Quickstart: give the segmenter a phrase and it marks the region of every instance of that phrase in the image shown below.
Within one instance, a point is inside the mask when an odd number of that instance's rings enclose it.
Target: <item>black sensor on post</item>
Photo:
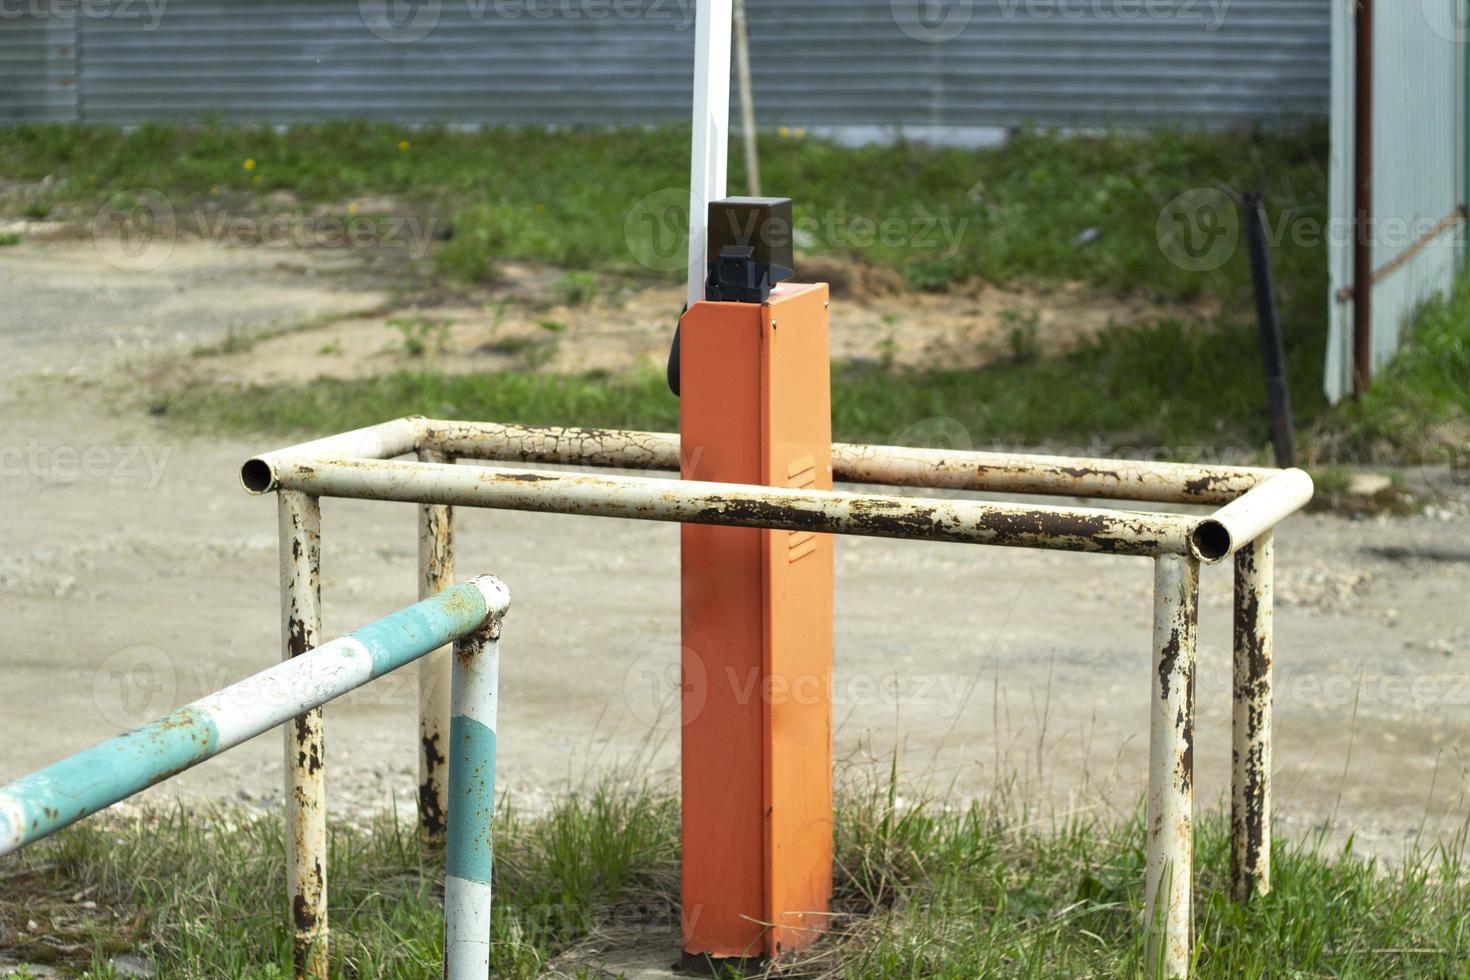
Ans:
[[[791,198],[733,197],[711,202],[707,215],[705,300],[761,304],[768,301],[773,285],[795,276],[792,207]],[[667,382],[676,397],[680,392],[679,361],[679,332],[676,328],[667,365]]]
[[[708,210],[706,300],[763,304],[768,300],[772,285],[795,276],[792,211],[792,200],[788,198],[762,197],[730,197],[710,203]]]

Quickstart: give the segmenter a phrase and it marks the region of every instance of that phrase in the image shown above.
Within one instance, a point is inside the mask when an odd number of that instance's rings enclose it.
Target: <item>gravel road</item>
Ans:
[[[118,410],[108,386],[146,383],[147,372],[119,371],[220,339],[230,330],[379,305],[384,295],[333,253],[190,247],[151,272],[113,269],[88,242],[53,242],[0,249],[0,652],[6,696],[0,719],[0,779],[12,778],[269,664],[279,655],[275,514],[271,501],[245,496],[235,479],[239,462],[274,441],[183,437],[145,415]],[[1131,810],[1143,791],[1152,578],[1147,560],[848,538],[837,544],[836,749],[848,772],[898,759],[915,792],[975,794],[1006,786],[1044,813],[1089,808]],[[1470,775],[1470,521],[1470,496],[1441,473],[1409,474],[1460,495],[1407,517],[1296,516],[1278,534],[1276,805],[1283,830],[1300,839],[1321,825],[1384,856],[1464,822]],[[515,799],[534,807],[564,788],[614,768],[667,778],[677,760],[677,720],[669,713],[678,648],[677,528],[664,524],[462,510],[458,570],[500,574],[515,596],[505,641],[499,774]],[[323,508],[325,631],[342,633],[415,598],[415,513],[410,505],[327,501]],[[353,818],[414,798],[414,697],[409,675],[387,678],[328,710],[328,784],[334,810]],[[1209,807],[1224,799],[1229,760],[1229,572],[1217,566],[1203,574],[1197,754],[1199,801]],[[150,792],[277,805],[281,746],[274,737],[258,740]]]

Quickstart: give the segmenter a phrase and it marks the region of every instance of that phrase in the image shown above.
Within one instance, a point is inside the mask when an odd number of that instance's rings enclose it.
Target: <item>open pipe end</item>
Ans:
[[[1190,535],[1190,548],[1195,558],[1204,563],[1216,563],[1230,555],[1233,549],[1233,542],[1231,533],[1223,523],[1213,518],[1208,518],[1199,522]]]
[[[246,461],[242,466],[240,472],[240,478],[243,488],[252,495],[260,495],[275,489],[276,479],[273,466],[264,459],[256,457]]]

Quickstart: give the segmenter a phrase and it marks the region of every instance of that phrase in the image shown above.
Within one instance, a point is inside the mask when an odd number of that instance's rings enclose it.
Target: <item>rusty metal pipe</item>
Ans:
[[[946,500],[634,477],[509,470],[400,461],[280,459],[275,464],[276,487],[326,496],[468,506],[688,523],[751,527],[1128,555],[1186,554],[1199,518],[1186,515],[1018,505],[966,500]]]
[[[448,763],[450,712],[450,650],[443,648],[418,661],[419,780],[418,787],[418,817],[420,833],[427,844],[443,844],[448,803]],[[418,576],[418,594],[421,599],[437,594],[454,583],[454,570],[452,508],[442,504],[426,504],[419,507]],[[419,449],[419,459],[426,462],[450,462],[448,457],[434,449]]]
[[[324,777],[324,745],[321,709],[304,711],[283,728],[284,738],[287,883],[293,940],[293,963],[296,976],[324,980],[329,974],[326,878],[327,846]],[[319,646],[321,630],[320,579],[320,512],[318,496],[288,489],[278,494],[280,582],[282,598],[283,660],[300,656]]]
[[[834,477],[843,482],[998,492],[1178,503],[1218,504],[1230,501],[1281,472],[1275,469],[1133,460],[1100,459],[835,443],[832,448]],[[541,427],[428,419],[421,422],[425,442],[458,457],[505,461],[670,470],[679,470],[681,447],[678,434],[571,427]]]
[[[1151,683],[1150,737],[1144,922],[1147,941],[1145,945],[1148,973],[1159,980],[1188,976],[1192,943],[1193,759],[1195,659],[1197,624],[1199,564],[1189,556],[1163,555],[1155,560],[1154,656]]]
[[[246,461],[242,466],[240,476],[242,484],[250,492],[262,492],[272,486],[275,460],[283,458],[326,457],[388,459],[414,452],[419,448],[423,434],[423,418],[412,416],[400,418],[261,454]]]
[[[1272,719],[1273,598],[1274,533],[1267,531],[1234,554],[1233,692],[1232,727],[1231,882],[1233,896],[1239,903],[1270,892]]]
[[[1222,507],[1198,523],[1192,535],[1190,552],[1198,559],[1208,563],[1220,561],[1234,553],[1307,504],[1313,496],[1314,487],[1311,477],[1299,468],[1276,472],[1275,476]]]
[[[1225,502],[1269,478],[1273,470],[1151,461],[1084,458],[1026,454],[967,452],[901,447],[834,444],[834,470],[843,481],[1024,494],[1086,497],[1151,502],[1210,504]]]

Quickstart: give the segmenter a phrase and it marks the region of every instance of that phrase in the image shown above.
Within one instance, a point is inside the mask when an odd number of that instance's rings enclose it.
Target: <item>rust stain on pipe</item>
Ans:
[[[1269,478],[1276,471],[1265,468],[1109,459],[1085,459],[1029,454],[1013,454],[835,443],[832,448],[835,479],[846,482],[1014,493],[1209,504],[1225,503]],[[677,434],[574,427],[538,427],[426,419],[421,421],[425,442],[464,458],[520,462],[679,470],[680,452],[699,452],[698,447],[682,448]]]
[[[1145,896],[1146,964],[1151,975],[1161,963],[1163,977],[1187,977],[1192,951],[1193,760],[1195,676],[1199,563],[1187,556],[1165,555],[1155,559],[1155,614],[1154,618],[1155,674],[1151,684],[1148,803]]]
[[[327,904],[325,875],[326,843],[324,786],[324,745],[321,709],[300,713],[285,729],[287,844],[287,871],[293,934],[293,966],[296,977],[325,980],[328,971]],[[279,511],[283,652],[286,659],[302,655],[320,644],[320,511],[317,497],[292,490],[279,493]]]
[[[1110,554],[1149,555],[1187,552],[1198,519],[1187,515],[993,503],[975,500],[949,500],[574,473],[522,472],[399,461],[343,460],[281,460],[276,467],[280,486],[322,495],[652,520],[977,543]]]
[[[450,720],[450,664],[448,647],[424,657],[417,667],[418,690],[419,757],[418,816],[420,833],[426,844],[439,845],[444,842],[447,824],[449,781],[447,751]],[[454,581],[453,514],[451,507],[441,503],[426,503],[419,507],[418,594],[421,600],[450,588]],[[419,458],[422,462],[453,464],[453,458],[436,449],[419,449]]]
[[[1232,829],[1231,870],[1232,895],[1238,903],[1270,891],[1270,812],[1272,673],[1272,567],[1274,560],[1274,537],[1269,531],[1235,554],[1232,785],[1231,825]]]

